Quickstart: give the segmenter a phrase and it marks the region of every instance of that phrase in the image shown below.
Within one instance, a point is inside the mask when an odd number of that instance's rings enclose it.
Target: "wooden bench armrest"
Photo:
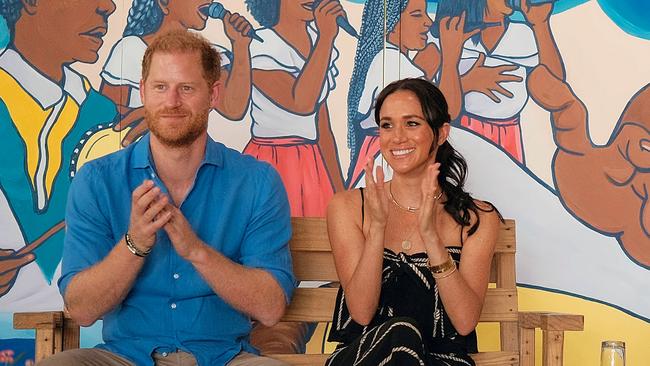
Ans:
[[[582,331],[584,328],[584,316],[582,315],[545,312],[518,312],[519,317],[520,366],[535,366],[535,329],[539,327],[542,331],[542,366],[561,366],[563,362],[564,331]]]
[[[36,312],[14,313],[13,318],[13,325],[15,329],[48,329],[63,328],[64,311],[48,311],[46,312]]]
[[[539,328],[545,331],[580,331],[584,330],[584,316],[577,314],[571,314],[547,312],[519,312],[519,327],[521,328],[530,329]]]
[[[79,348],[79,342],[80,338],[79,325],[71,319],[62,311],[48,311],[46,312],[36,312],[14,313],[13,318],[13,325],[15,329],[35,329],[35,361],[37,362],[56,353],[69,349]]]

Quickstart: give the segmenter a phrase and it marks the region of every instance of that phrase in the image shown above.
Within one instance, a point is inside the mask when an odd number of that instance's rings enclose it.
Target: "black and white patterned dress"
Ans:
[[[475,331],[466,336],[458,335],[445,310],[436,283],[427,265],[427,253],[417,253],[409,255],[402,252],[396,253],[388,249],[384,249],[381,293],[377,312],[371,322],[365,327],[354,322],[349,314],[342,288],[338,292],[332,327],[328,340],[341,343],[326,362],[326,366],[360,366],[364,365],[373,366],[396,365],[402,366],[417,365],[425,366],[444,365],[476,365],[467,353],[477,353],[477,343]],[[447,247],[448,251],[458,266],[460,261],[461,247]]]

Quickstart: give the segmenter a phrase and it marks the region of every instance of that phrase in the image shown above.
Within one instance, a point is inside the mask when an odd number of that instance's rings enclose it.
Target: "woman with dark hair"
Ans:
[[[445,21],[436,26],[442,38],[441,47],[447,56],[443,60],[439,57],[434,60],[429,57],[435,57],[428,48],[436,48],[436,45],[427,45],[427,39],[433,22],[427,12],[427,2],[423,0],[368,0],[364,5],[360,37],[357,47],[348,96],[348,145],[351,150],[351,162],[348,172],[347,182],[348,187],[355,188],[364,184],[364,167],[368,156],[376,157],[376,164],[381,164],[387,168],[379,153],[378,131],[373,116],[375,105],[375,98],[385,85],[393,81],[405,78],[425,78],[431,80],[434,73],[440,69],[442,75],[439,79],[440,88],[448,95],[453,96],[461,93],[459,78],[456,71],[462,45],[473,33],[464,33],[465,16],[461,14],[454,17],[447,17]],[[450,107],[450,114],[455,118],[461,105],[454,105]],[[417,52],[416,56],[412,57],[413,52]],[[377,19],[385,19],[378,23]],[[451,98],[455,101],[459,98]]]
[[[366,188],[337,193],[328,207],[327,221],[330,240],[341,285],[338,296],[330,339],[341,343],[326,365],[475,365],[468,354],[477,352],[475,328],[483,305],[500,218],[497,210],[489,203],[473,199],[463,188],[468,167],[463,158],[447,140],[450,131],[448,107],[444,96],[436,86],[424,79],[403,79],[390,84],[377,96],[375,116],[379,129],[380,151],[393,172],[392,180],[384,183],[383,169],[379,166],[373,175],[373,161],[369,158],[365,170]]]

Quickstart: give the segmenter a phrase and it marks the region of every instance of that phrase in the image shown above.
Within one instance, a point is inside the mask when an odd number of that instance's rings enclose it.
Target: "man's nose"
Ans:
[[[181,100],[180,93],[174,88],[170,88],[167,92],[165,96],[165,103],[167,107],[177,107],[181,105]]]

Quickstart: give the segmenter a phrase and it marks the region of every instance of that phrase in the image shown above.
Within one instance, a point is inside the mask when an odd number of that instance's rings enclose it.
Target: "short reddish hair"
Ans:
[[[155,53],[173,53],[180,52],[184,53],[199,52],[203,71],[204,77],[209,86],[213,85],[220,77],[220,55],[205,38],[198,34],[190,32],[186,30],[174,30],[156,37],[152,43],[146,49],[142,62],[142,79],[146,80],[149,74],[151,65],[152,58]]]

